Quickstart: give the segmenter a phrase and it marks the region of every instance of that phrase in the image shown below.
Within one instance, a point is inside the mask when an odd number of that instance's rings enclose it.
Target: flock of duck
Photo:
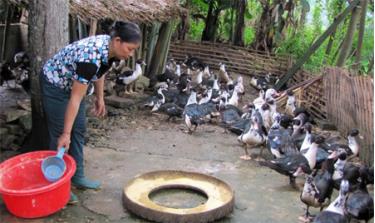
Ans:
[[[277,109],[276,100],[281,94],[271,87],[267,80],[253,78],[250,83],[260,90],[257,98],[243,107],[239,107],[242,96],[245,92],[245,87],[241,75],[234,79],[226,70],[225,64],[220,63],[220,70],[216,73],[210,71],[208,66],[198,59],[190,56],[183,62],[176,62],[172,59],[167,63],[165,73],[157,75],[156,93],[148,98],[144,105],[151,108],[152,112],[164,113],[168,116],[168,120],[182,118],[187,126],[187,133],[191,134],[196,131],[197,127],[206,123],[217,123],[226,130],[238,135],[237,139],[243,146],[245,154],[239,158],[246,160],[252,159],[249,152],[251,148],[262,146],[258,157],[262,157],[264,147],[272,154],[273,158],[269,160],[257,159],[259,164],[270,168],[281,174],[289,177],[290,186],[296,187],[296,176],[305,175],[305,182],[299,199],[306,205],[306,212],[299,219],[304,222],[329,223],[341,223],[348,222],[352,219],[368,221],[373,218],[374,212],[373,197],[368,193],[367,184],[373,184],[373,167],[369,167],[360,163],[359,158],[360,147],[357,139],[360,135],[357,129],[348,130],[347,143],[341,143],[337,137],[325,138],[317,133],[312,133],[314,121],[310,114],[303,108],[297,107],[296,98],[291,90],[284,92],[288,97],[285,109]],[[320,208],[320,213],[314,217],[309,214],[309,207]],[[339,190],[339,195],[331,203],[331,199],[334,189]],[[278,110],[284,110],[283,114]],[[136,63],[140,66],[141,61]]]

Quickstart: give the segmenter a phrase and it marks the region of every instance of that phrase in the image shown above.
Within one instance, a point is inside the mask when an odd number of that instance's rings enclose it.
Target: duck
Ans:
[[[207,103],[211,100],[212,96],[213,89],[212,91],[212,89],[208,89],[205,97],[201,98],[201,100],[199,100],[198,104],[202,104]]]
[[[311,130],[312,132],[312,126],[311,124],[307,122],[303,127],[305,131],[305,135],[304,139],[300,148],[300,152],[303,153],[307,152],[307,151],[311,144],[310,140],[312,135]],[[330,155],[322,146],[324,143],[318,147],[316,159],[316,165],[315,169],[320,169],[321,166],[324,161],[327,160]],[[330,154],[334,156],[337,154],[335,153],[336,154]]]
[[[274,121],[271,128],[270,129],[267,136],[267,147],[275,158],[280,158],[284,156],[286,156],[293,155],[298,153],[298,151],[293,142],[290,135],[290,131],[280,126],[281,115],[278,113],[273,117]]]
[[[225,65],[224,63],[219,63],[220,68],[219,71],[219,75],[218,77],[219,83],[227,84],[231,82],[231,79],[229,75],[226,70]]]
[[[236,86],[235,87],[233,91],[232,95],[229,100],[228,103],[229,104],[237,107],[239,104],[239,94],[238,96],[240,89],[240,87]]]
[[[183,63],[185,65],[189,68],[192,69],[201,69],[203,70],[205,66],[205,63],[200,59],[191,55],[192,54],[188,54],[185,59]]]
[[[289,177],[289,183],[293,188],[297,188],[295,181],[295,179],[298,174],[298,168],[302,169],[304,173],[310,174],[314,168],[316,163],[316,154],[318,145],[324,142],[324,138],[318,135],[312,137],[311,140],[312,143],[308,151],[304,154],[298,153],[294,155],[286,156],[267,161],[259,161],[260,165],[266,166],[272,169],[281,174]]]
[[[262,105],[260,109],[257,110],[261,113],[259,114],[261,114],[264,126],[267,129],[265,130],[269,130],[271,128],[272,124],[272,118],[269,104],[266,103]]]
[[[347,136],[348,141],[348,145],[342,144],[332,144],[327,148],[328,152],[338,151],[339,153],[341,152],[345,152],[347,155],[349,160],[355,157],[358,157],[359,155],[359,151],[360,149],[359,144],[356,138],[359,134],[359,130],[354,128],[350,130]]]
[[[275,84],[276,80],[274,77],[272,77],[271,73],[268,73],[263,76],[252,76],[250,80],[250,85],[259,90],[261,89],[265,90],[271,87]]]
[[[306,211],[304,216],[299,219],[305,222],[309,222],[311,219],[309,212],[309,207],[316,207],[314,208],[320,207],[320,211],[330,203],[331,196],[333,192],[333,182],[332,177],[334,170],[334,155],[324,162],[321,170],[313,172],[313,174],[307,175],[303,190],[300,196],[301,201],[306,204]]]
[[[252,76],[250,80],[250,85],[259,90],[266,90],[268,87],[268,83],[265,77],[262,77]]]
[[[345,201],[348,195],[349,187],[349,183],[347,180],[343,180],[341,183],[340,187],[339,196],[323,211],[318,214],[314,219],[313,223],[349,223],[349,220],[345,214]]]
[[[250,128],[245,132],[244,132],[237,138],[239,142],[243,143],[244,147],[245,155],[241,156],[240,158],[244,160],[250,160],[251,158],[248,152],[248,147],[261,145],[265,143],[267,135],[267,132],[264,127],[261,115],[258,111],[254,111],[250,120],[251,124],[250,123]],[[261,156],[263,149],[261,149]]]
[[[8,81],[13,80],[16,78],[16,77],[14,73],[13,73],[11,68],[10,63],[6,62],[2,64],[1,64],[0,81],[0,86],[2,86],[4,82],[6,83],[9,88],[10,86]]]
[[[203,74],[203,78],[206,78],[207,79],[211,77],[211,72],[210,74],[209,66],[206,64],[204,67]]]
[[[294,95],[293,90],[288,90],[287,92],[287,96],[288,98],[286,103],[285,112],[285,113],[289,115],[293,115],[295,110],[297,106],[296,101],[296,99]]]
[[[367,176],[367,168],[364,166],[362,166],[359,172],[360,172],[360,176],[361,180],[359,186],[353,193],[349,194],[345,204],[345,209],[347,214],[352,218],[359,220],[363,220],[367,222],[374,217],[374,202],[372,197],[370,196],[366,185],[368,181]]]
[[[260,108],[264,103],[267,103],[267,100],[270,101],[277,98],[280,95],[275,89],[271,88],[269,90],[268,88],[265,92],[262,90],[260,90],[259,95],[255,100],[254,98],[253,104],[254,104],[256,108]]]
[[[357,187],[359,183],[360,172],[359,172],[361,165],[350,162],[348,162],[346,153],[343,152],[338,155],[338,158],[334,166],[335,168],[334,174],[333,176],[334,184],[334,188],[339,190],[339,186],[341,182],[344,178],[349,181],[350,185],[350,191],[354,191]],[[333,152],[336,153],[338,152]]]
[[[165,98],[163,93],[162,92],[162,91],[167,89],[167,86],[160,86],[157,90],[156,95],[153,95],[145,99],[143,106],[148,107],[154,107],[158,102],[162,104],[165,103]],[[164,100],[164,102],[161,101]]]
[[[203,118],[200,115],[198,110],[197,109],[198,106],[196,96],[197,95],[195,90],[192,90],[188,99],[188,101],[184,109],[184,112],[183,112],[185,123],[188,128],[188,133],[191,134],[192,134],[192,132],[196,130],[197,126],[203,124],[204,122]],[[192,127],[194,124],[194,129],[192,129]]]
[[[243,112],[241,111],[236,107],[228,105],[227,107],[234,107],[232,108],[236,111],[232,111],[235,112],[234,117],[230,115],[229,114],[227,118],[224,118],[229,121],[223,121],[224,125],[225,129],[227,129],[231,132],[239,136],[240,135],[244,132],[248,131],[250,127],[251,123],[250,118],[251,120],[251,115],[253,111],[254,107],[251,103],[248,105],[244,106],[245,111]],[[223,116],[226,114],[222,114],[222,118],[223,120]],[[239,118],[237,114],[241,116]],[[239,114],[243,113],[242,114],[242,115]]]
[[[127,94],[131,94],[133,90],[133,84],[142,74],[142,65],[146,65],[146,64],[142,59],[138,59],[136,62],[136,67],[134,71],[129,70],[122,73],[116,78],[116,84],[120,85],[121,86],[125,86],[125,93]]]
[[[237,81],[236,86],[238,86],[238,94],[243,95],[245,94],[245,89],[243,81],[243,77],[241,75],[237,77]]]
[[[167,121],[171,121],[169,120],[172,119],[175,121],[177,117],[181,118],[183,113],[184,109],[178,106],[174,103],[168,103],[160,104],[159,103],[153,108],[152,112],[158,111],[160,112],[168,115]]]

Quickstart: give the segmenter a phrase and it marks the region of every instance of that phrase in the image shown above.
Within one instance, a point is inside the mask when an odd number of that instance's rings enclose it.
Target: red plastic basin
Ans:
[[[47,216],[56,212],[65,206],[69,200],[71,187],[71,179],[76,169],[76,165],[74,159],[66,153],[63,158],[66,164],[66,170],[63,176],[58,181],[51,183],[44,178],[41,168],[41,162],[45,157],[56,155],[56,151],[36,151],[23,154],[11,158],[5,161],[0,164],[0,193],[7,208],[13,215],[24,218],[34,218]]]

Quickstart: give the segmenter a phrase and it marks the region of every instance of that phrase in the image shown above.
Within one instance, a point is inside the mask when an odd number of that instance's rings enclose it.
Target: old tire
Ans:
[[[133,179],[124,187],[123,196],[123,201],[125,208],[137,215],[149,220],[166,223],[183,223],[192,222],[199,223],[210,222],[223,217],[229,214],[233,211],[234,201],[234,193],[228,184],[214,177],[198,173],[179,171],[170,171],[158,171],[146,173],[138,176]],[[149,197],[152,192],[169,188],[177,189],[179,188],[196,190],[206,195],[208,199],[205,203],[193,208],[180,209],[161,206],[153,202]]]

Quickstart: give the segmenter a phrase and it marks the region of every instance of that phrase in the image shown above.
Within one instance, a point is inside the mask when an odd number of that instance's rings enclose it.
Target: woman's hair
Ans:
[[[134,23],[130,22],[118,21],[116,21],[113,25],[110,32],[110,35],[112,39],[116,37],[120,37],[121,41],[125,42],[134,43],[138,43],[141,41],[142,37],[141,31],[138,25]]]

